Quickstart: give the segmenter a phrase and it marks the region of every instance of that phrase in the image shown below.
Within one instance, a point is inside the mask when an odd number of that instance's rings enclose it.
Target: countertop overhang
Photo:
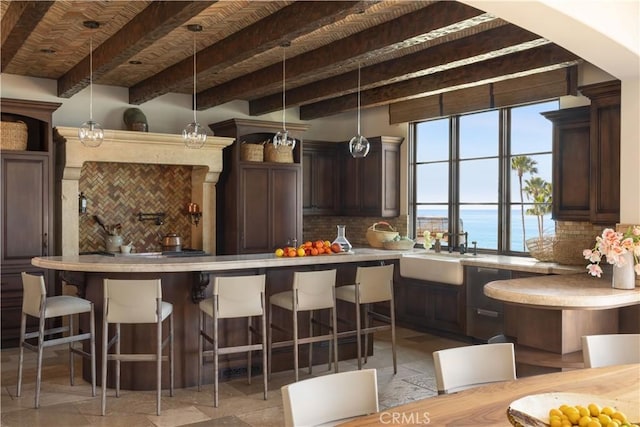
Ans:
[[[38,257],[32,258],[32,264],[38,267],[55,270],[66,271],[93,272],[156,272],[160,273],[183,272],[207,272],[264,268],[301,266],[389,260],[400,258],[404,252],[400,251],[362,248],[353,250],[353,253],[298,257],[293,258],[283,257],[277,257],[273,254],[257,254],[212,256],[151,258],[137,257],[115,257],[100,255],[83,255]]]

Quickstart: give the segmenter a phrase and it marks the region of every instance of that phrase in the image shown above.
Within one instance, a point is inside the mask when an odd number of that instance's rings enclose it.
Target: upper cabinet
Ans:
[[[288,124],[287,129],[291,137],[295,138],[297,142],[293,152],[280,157],[275,161],[259,160],[247,160],[242,154],[242,144],[261,144],[271,140],[276,133],[282,129],[282,124],[277,122],[237,119],[233,119],[209,125],[217,136],[233,137],[235,141],[232,145],[225,148],[223,154],[223,169],[216,188],[216,245],[218,254],[264,253],[271,252],[293,240],[302,241],[302,134],[309,126],[297,124]]]
[[[590,131],[591,167],[593,172],[591,178],[591,219],[593,223],[613,224],[619,222],[620,196],[620,110],[621,88],[620,80],[579,87],[581,93],[591,99],[590,118],[591,127]]]
[[[371,145],[368,155],[363,158],[354,158],[349,154],[348,143],[342,143],[339,149],[341,172],[340,192],[341,200],[341,214],[352,216],[367,216],[394,217],[400,214],[400,147],[403,137],[379,136],[368,138]]]
[[[614,81],[580,87],[581,93],[591,99],[591,105],[543,113],[544,116],[553,122],[553,219],[560,220],[589,221],[594,224],[614,224],[619,222],[620,188],[620,81]]]
[[[303,214],[331,215],[335,215],[339,213],[339,203],[338,180],[339,176],[338,151],[339,144],[333,142],[305,141],[302,156],[303,180]]]
[[[585,106],[542,113],[545,117],[553,122],[553,195],[552,216],[556,220],[590,221],[590,169],[590,106]]]

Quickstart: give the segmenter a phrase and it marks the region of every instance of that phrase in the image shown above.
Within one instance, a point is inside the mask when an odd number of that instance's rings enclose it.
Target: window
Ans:
[[[413,198],[410,202],[414,220],[412,226],[417,238],[421,238],[424,231],[450,233],[451,238],[444,238],[442,243],[456,248],[462,243],[469,245],[475,240],[478,248],[504,253],[526,252],[526,239],[553,232],[553,223],[550,217],[551,201],[552,124],[539,113],[558,109],[558,102],[554,101],[448,117],[414,124],[411,157]]]

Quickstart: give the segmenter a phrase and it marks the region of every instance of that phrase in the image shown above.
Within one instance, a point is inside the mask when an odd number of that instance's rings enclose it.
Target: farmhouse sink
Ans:
[[[471,254],[464,254],[443,252],[439,253],[431,252],[426,252],[422,253],[412,253],[403,255],[400,259],[400,275],[404,277],[454,285],[462,285],[464,278],[464,268],[460,261],[465,258],[478,257]]]

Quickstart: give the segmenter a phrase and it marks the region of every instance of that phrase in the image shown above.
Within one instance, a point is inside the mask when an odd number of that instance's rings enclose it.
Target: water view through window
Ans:
[[[417,237],[421,237],[424,230],[445,232],[468,233],[469,245],[476,240],[478,248],[493,250],[503,253],[527,251],[525,241],[543,234],[553,234],[555,225],[551,219],[552,157],[552,124],[539,113],[558,109],[558,102],[554,101],[438,119],[415,124],[414,157],[412,164],[414,168],[414,200],[411,205],[415,216],[414,230]]]

